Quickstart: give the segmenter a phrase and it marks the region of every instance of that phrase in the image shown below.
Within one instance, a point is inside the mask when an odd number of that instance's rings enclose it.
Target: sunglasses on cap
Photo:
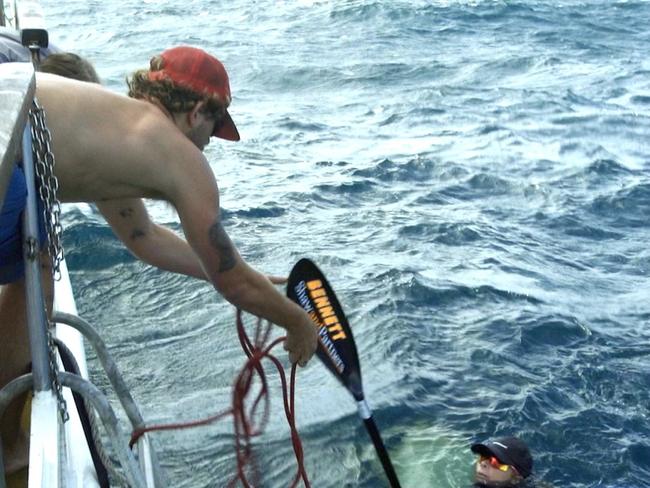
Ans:
[[[479,455],[479,462],[487,461],[490,465],[492,467],[503,472],[507,472],[511,469],[516,472],[516,470],[513,466],[506,464],[501,463],[495,456]]]

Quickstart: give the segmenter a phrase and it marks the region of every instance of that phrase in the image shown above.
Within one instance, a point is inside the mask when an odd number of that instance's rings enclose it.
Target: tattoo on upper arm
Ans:
[[[133,209],[129,207],[125,208],[120,209],[119,213],[121,217],[126,218],[131,217],[133,213]]]
[[[135,240],[139,238],[145,237],[145,232],[140,229],[137,228],[133,230],[130,236],[131,240]]]
[[[220,222],[217,222],[209,228],[209,239],[211,244],[219,254],[220,259],[220,263],[218,272],[224,272],[233,268],[236,263],[235,251],[231,240]]]

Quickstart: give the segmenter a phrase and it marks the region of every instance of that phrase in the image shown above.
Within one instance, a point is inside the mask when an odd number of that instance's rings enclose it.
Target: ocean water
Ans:
[[[150,1],[43,0],[52,42],[92,59],[106,87],[125,93],[125,77],[167,46],[196,44],[219,56],[229,70],[233,95],[231,111],[243,137],[240,143],[214,141],[205,151],[219,182],[225,225],[245,258],[263,272],[285,275],[300,257],[311,257],[327,275],[347,313],[356,339],[366,395],[403,487],[467,487],[473,469],[469,443],[499,435],[520,435],[531,445],[537,476],[559,487],[650,487],[650,1],[601,0],[442,0]],[[101,330],[145,415],[152,423],[191,420],[228,408],[233,380],[245,361],[235,333],[234,310],[205,283],[152,269],[131,257],[91,205],[65,206],[64,247],[80,314]],[[315,359],[297,375],[296,415],[304,446],[306,470],[314,487],[380,487],[388,485],[348,392]],[[236,471],[231,422],[225,421],[204,428],[153,434],[172,487],[224,487]],[[266,432],[254,442],[264,487],[288,487],[296,468],[280,397],[279,378],[269,370],[273,411]],[[180,232],[177,216],[163,202],[150,203],[154,219]],[[107,383],[96,370],[92,378],[103,388]]]

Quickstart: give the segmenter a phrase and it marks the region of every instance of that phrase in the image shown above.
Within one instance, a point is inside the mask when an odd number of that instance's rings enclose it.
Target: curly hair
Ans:
[[[218,120],[223,118],[227,107],[216,97],[199,93],[193,90],[179,85],[171,80],[150,80],[149,75],[150,71],[157,71],[161,69],[162,63],[160,56],[155,56],[150,63],[150,70],[144,69],[134,72],[131,77],[126,79],[129,90],[127,96],[138,99],[157,99],[170,113],[181,113],[191,111],[200,100],[207,102],[201,112],[207,113]]]

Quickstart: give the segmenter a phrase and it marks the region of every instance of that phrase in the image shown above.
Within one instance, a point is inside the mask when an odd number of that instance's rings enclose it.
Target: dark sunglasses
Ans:
[[[213,134],[215,133],[222,128],[225,123],[226,118],[224,114],[220,113],[221,114],[215,114],[215,120],[212,133]]]

